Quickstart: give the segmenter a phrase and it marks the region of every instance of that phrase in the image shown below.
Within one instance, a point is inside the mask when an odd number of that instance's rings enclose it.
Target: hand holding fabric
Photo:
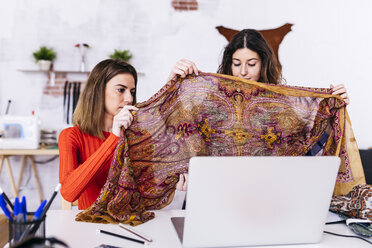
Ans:
[[[340,95],[344,100],[347,106],[350,102],[349,98],[347,92],[347,91],[344,85],[342,84],[338,84],[340,85],[333,86],[333,84],[330,84],[330,87],[332,91],[333,96],[334,95]]]
[[[187,191],[188,183],[188,174],[186,173],[182,174],[179,175],[179,180],[177,184],[176,185],[176,189],[180,191]]]
[[[120,137],[120,130],[123,126],[125,130],[126,129],[130,126],[133,120],[133,116],[131,111],[138,111],[138,108],[135,107],[131,105],[125,105],[118,114],[114,116],[113,120],[112,133],[118,137]]]
[[[168,81],[175,79],[178,75],[182,78],[184,78],[188,75],[191,74],[195,73],[193,74],[199,75],[198,69],[197,68],[194,62],[190,61],[186,59],[182,59],[178,61],[177,61],[175,65],[174,65],[168,78]]]

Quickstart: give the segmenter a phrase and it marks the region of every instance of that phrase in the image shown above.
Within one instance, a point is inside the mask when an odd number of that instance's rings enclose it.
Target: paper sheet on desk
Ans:
[[[172,202],[179,174],[187,172],[189,159],[194,156],[302,156],[307,154],[314,155],[338,155],[342,162],[337,179],[335,194],[347,193],[355,185],[365,183],[364,174],[346,110],[344,101],[338,96],[332,95],[329,89],[322,89],[269,85],[224,75],[200,73],[200,76],[191,76],[168,83],[156,94],[147,101],[136,105],[139,109],[130,128],[121,135],[110,170],[108,179],[97,200],[91,207],[76,216],[78,221],[105,222],[122,222],[134,225],[139,224],[154,218],[154,214],[146,210],[163,208]]]
[[[344,220],[344,218],[343,218],[337,214],[329,211],[326,219],[326,222],[334,222],[342,220]]]

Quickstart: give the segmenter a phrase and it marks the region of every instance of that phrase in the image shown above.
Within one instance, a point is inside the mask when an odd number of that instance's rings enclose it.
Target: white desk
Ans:
[[[103,234],[96,235],[96,229],[106,230],[127,236],[137,238],[136,236],[129,233],[115,225],[111,224],[100,224],[80,222],[75,221],[75,215],[80,211],[76,210],[50,210],[47,215],[46,230],[46,236],[49,237],[53,236],[66,242],[71,247],[87,247],[91,248],[99,246],[101,244],[106,244],[126,248],[130,248],[143,247],[143,245],[121,239]],[[177,216],[184,216],[184,210],[161,210],[154,211],[156,215],[155,219],[134,228],[152,238],[153,242],[147,247],[158,248],[172,248],[181,247],[181,244],[171,222],[170,217]],[[357,248],[371,247],[371,245],[359,239],[339,237],[327,234],[323,234],[322,240],[319,244],[295,245],[277,246],[281,248],[336,248],[348,248],[359,247]],[[334,225],[327,225],[324,230],[342,234],[355,235],[343,224],[338,224]]]

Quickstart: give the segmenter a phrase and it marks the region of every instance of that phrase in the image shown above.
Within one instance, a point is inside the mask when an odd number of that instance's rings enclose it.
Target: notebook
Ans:
[[[179,237],[184,247],[220,247],[315,243],[320,242],[340,163],[340,158],[331,156],[277,157],[268,157],[192,157],[189,164],[189,177],[185,217],[173,217],[172,222]]]

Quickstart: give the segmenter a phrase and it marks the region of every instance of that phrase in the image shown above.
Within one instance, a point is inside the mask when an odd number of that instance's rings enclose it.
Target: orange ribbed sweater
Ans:
[[[78,209],[86,209],[95,201],[106,181],[113,156],[119,138],[113,134],[108,132],[104,132],[105,140],[99,138],[82,132],[78,126],[63,129],[59,137],[59,153],[60,157],[59,178],[61,185],[61,194],[65,200],[72,202],[78,199]]]

